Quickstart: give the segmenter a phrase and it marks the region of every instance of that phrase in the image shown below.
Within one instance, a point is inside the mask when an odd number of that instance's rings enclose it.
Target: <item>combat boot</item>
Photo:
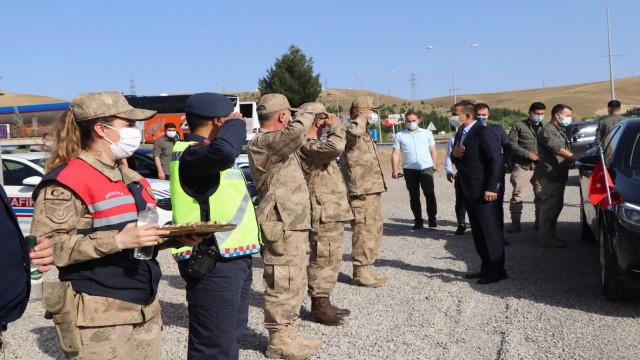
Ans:
[[[350,310],[342,308],[339,308],[335,306],[331,303],[330,298],[327,298],[329,307],[333,309],[339,316],[344,317],[350,316],[351,312]]]
[[[316,297],[311,299],[312,303],[311,308],[311,319],[321,324],[329,326],[337,326],[344,325],[344,319],[340,316],[337,313],[330,305],[329,298],[327,297]]]
[[[374,278],[385,283],[388,281],[388,277],[383,275],[380,275],[376,273],[369,267],[369,271],[370,271]]]
[[[291,325],[290,325],[278,330],[269,330],[269,342],[265,354],[267,358],[276,359],[301,360],[310,357],[322,344],[322,340],[318,339],[308,339],[300,336],[295,333]]]
[[[521,215],[519,214],[512,214],[512,221],[510,226],[507,230],[508,233],[515,233],[521,231],[521,224],[520,226]]]
[[[382,286],[386,281],[386,276],[382,279],[378,279],[374,273],[370,270],[369,266],[363,266],[353,265],[353,272],[352,285],[362,286],[367,287],[372,287],[374,288]]]

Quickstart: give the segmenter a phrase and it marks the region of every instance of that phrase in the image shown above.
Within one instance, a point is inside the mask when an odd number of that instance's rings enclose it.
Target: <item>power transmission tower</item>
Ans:
[[[413,102],[416,98],[416,82],[417,80],[415,72],[410,74],[411,93],[411,99]]]
[[[130,83],[130,94],[132,95],[136,95],[136,82],[134,78],[131,78]]]
[[[224,77],[222,80],[222,85],[221,92],[225,92],[225,86]]]

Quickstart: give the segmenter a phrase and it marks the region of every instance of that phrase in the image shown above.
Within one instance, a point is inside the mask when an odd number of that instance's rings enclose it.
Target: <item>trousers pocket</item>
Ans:
[[[48,283],[44,283],[43,294],[43,307],[46,309],[45,318],[52,319],[56,327],[62,349],[67,353],[79,353],[81,346],[81,341],[79,329],[76,325],[77,317],[77,306],[74,300],[75,295],[70,282],[52,282]]]
[[[261,229],[265,246],[270,249],[274,254],[279,256],[284,254],[284,243],[283,245],[284,237],[284,224],[281,222],[266,222],[261,224]]]

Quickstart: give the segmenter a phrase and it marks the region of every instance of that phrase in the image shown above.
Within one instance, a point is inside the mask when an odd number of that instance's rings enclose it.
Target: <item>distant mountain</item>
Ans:
[[[486,102],[490,107],[505,108],[519,110],[526,113],[531,103],[538,101],[544,102],[549,110],[556,104],[563,103],[573,107],[576,119],[584,119],[596,116],[605,115],[607,111],[606,105],[610,98],[610,81],[605,81],[591,83],[534,89],[478,94],[458,94],[458,100],[467,99],[477,102]],[[640,107],[640,77],[615,79],[615,88],[616,98],[622,102],[624,111],[630,108]],[[407,108],[422,109],[433,106],[440,108],[442,113],[453,104],[453,96],[442,97],[429,99],[420,99],[413,101],[380,93],[378,95],[380,103],[384,105],[405,104]],[[355,97],[361,95],[368,95],[376,98],[376,93],[364,90],[344,89],[323,89],[318,101],[323,103],[327,106],[336,107],[336,97],[340,106],[346,111]],[[243,101],[256,101],[259,96],[257,92],[248,92],[244,93],[237,93]]]
[[[24,94],[17,94],[13,93],[5,92],[5,95],[0,96],[0,107],[29,105],[46,104],[65,102],[69,100],[67,100],[45,96],[38,95]]]

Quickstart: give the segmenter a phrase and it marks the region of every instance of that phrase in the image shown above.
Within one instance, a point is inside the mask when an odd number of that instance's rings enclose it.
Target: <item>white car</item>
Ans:
[[[21,230],[24,235],[28,235],[30,230],[34,210],[33,206],[32,193],[34,188],[41,180],[44,174],[42,165],[48,153],[42,152],[31,152],[27,153],[2,154],[2,168],[4,180],[4,187],[13,208],[17,216]],[[169,181],[154,179],[148,179],[152,188],[158,204],[157,208],[159,215],[159,224],[165,224],[170,223],[172,219],[169,184]]]

